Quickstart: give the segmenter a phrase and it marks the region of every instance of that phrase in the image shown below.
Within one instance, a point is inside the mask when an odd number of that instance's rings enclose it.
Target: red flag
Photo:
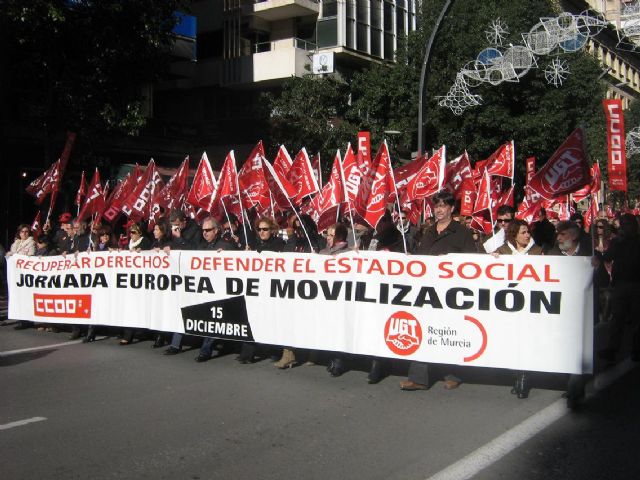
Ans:
[[[280,145],[272,166],[276,174],[281,181],[286,181],[290,169],[292,165],[292,161],[290,156],[285,146],[284,145]]]
[[[81,220],[98,212],[102,212],[104,209],[104,197],[103,190],[100,179],[100,175],[98,169],[96,168],[94,175],[88,187],[86,199],[78,215],[78,219]]]
[[[106,207],[102,217],[106,219],[109,222],[113,222],[120,216],[123,203],[131,192],[134,186],[137,182],[140,175],[137,163],[133,171],[128,173],[124,180],[120,181],[116,187],[112,191],[105,203]]]
[[[598,213],[598,202],[597,195],[593,194],[590,197],[590,202],[589,209],[585,213],[583,218],[585,229],[586,231],[590,231],[592,223],[596,220]]]
[[[218,194],[221,203],[223,202],[227,212],[235,214],[240,219],[242,215],[240,204],[237,174],[233,149],[227,155],[219,176],[218,183]]]
[[[474,207],[473,212],[474,216],[476,213],[491,209],[492,208],[491,189],[491,184],[490,177],[486,168],[478,189],[476,201]]]
[[[493,227],[491,221],[486,218],[482,215],[473,215],[472,220],[470,226],[471,229],[476,230],[482,232],[487,235],[491,235],[493,231]]]
[[[608,161],[608,169],[610,189],[612,190],[627,191],[627,167],[625,143],[624,117],[623,113],[622,100],[618,99],[604,99],[603,102],[607,127]]]
[[[370,132],[366,131],[359,131],[358,134],[358,139],[357,158],[364,175],[369,171],[375,169],[375,163],[372,164],[371,157],[371,151]]]
[[[342,161],[342,168],[344,176],[344,186],[346,199],[350,202],[351,207],[353,208],[357,200],[359,190],[362,177],[362,171],[355,154],[352,149],[351,144],[348,144],[346,152]]]
[[[460,214],[463,216],[472,216],[477,196],[477,190],[475,186],[475,183],[471,177],[465,179],[462,183],[460,188],[461,196],[461,205]]]
[[[79,207],[82,205],[83,200],[85,197],[87,193],[87,185],[85,179],[85,174],[84,169],[81,174],[81,178],[79,188],[76,195],[75,201],[75,205]]]
[[[504,144],[495,151],[486,161],[486,167],[490,176],[499,176],[513,179],[515,160],[515,155],[514,142],[511,141]]]
[[[283,211],[289,210],[292,208],[292,204],[289,198],[289,191],[293,189],[293,187],[289,181],[285,179],[284,180],[280,178],[272,165],[264,158],[262,164],[263,165],[264,175],[268,185],[273,200],[278,208]]]
[[[142,177],[138,182],[133,184],[131,192],[123,202],[121,209],[132,221],[136,222],[149,217],[150,199],[152,199],[159,185],[161,189],[163,184],[160,174],[157,171],[154,160],[151,159]]]
[[[500,195],[496,202],[495,207],[496,209],[503,205],[507,205],[514,208],[514,187],[512,186]]]
[[[330,208],[337,207],[346,200],[344,189],[340,161],[340,152],[337,151],[328,181],[322,189],[318,202],[318,211],[321,215],[329,210]]]
[[[194,177],[192,185],[185,201],[195,207],[201,208],[208,212],[212,210],[216,199],[217,191],[217,183],[215,178],[209,161],[205,151],[202,156]]]
[[[396,191],[400,199],[407,199],[406,190],[408,185],[415,177],[428,160],[426,156],[422,155],[405,165],[394,169],[394,178],[396,182]],[[395,194],[391,194],[390,202],[395,200]]]
[[[526,221],[527,223],[531,223],[537,219],[539,211],[542,207],[542,203],[539,201],[531,201],[528,195],[523,200],[516,211],[515,218]]]
[[[488,158],[487,160],[480,160],[476,162],[474,167],[472,171],[472,176],[476,182],[480,181],[484,173],[484,169],[485,169],[488,162]]]
[[[31,225],[30,229],[34,236],[39,236],[42,230],[41,225],[41,213],[42,212],[38,211]]]
[[[467,153],[465,150],[464,153],[446,165],[445,174],[444,187],[452,193],[456,199],[461,199],[463,193],[461,189],[464,180],[468,178],[472,178],[472,171],[470,161]]]
[[[422,199],[430,196],[441,190],[444,180],[446,155],[445,146],[438,149],[431,158],[426,162],[407,186],[405,196],[402,203]]]
[[[60,178],[60,160],[58,160],[52,164],[51,167],[40,176],[30,183],[30,184],[25,190],[30,194],[36,198],[36,205],[40,205],[49,193],[57,192],[59,188]]]
[[[319,191],[319,187],[314,175],[311,163],[304,146],[296,156],[290,169],[287,176],[287,180],[295,187],[295,194],[292,199],[295,206],[299,206],[304,198]]]
[[[590,183],[577,191],[573,192],[573,198],[575,202],[579,202],[587,198],[590,194],[594,194],[600,191],[601,183],[601,174],[598,162],[595,162],[590,169],[590,173],[591,179]]]
[[[584,136],[581,128],[577,128],[562,144],[542,168],[534,175],[528,186],[544,198],[548,199],[575,191],[590,181],[589,168],[584,147]]]
[[[66,169],[70,155],[76,139],[76,133],[72,132],[67,132],[65,144],[63,151],[60,157],[60,176],[62,176]]]
[[[378,223],[385,213],[388,199],[391,193],[395,191],[395,182],[393,176],[393,171],[386,141],[381,146],[379,156],[376,167],[375,175],[366,204],[366,208],[362,216],[365,221],[375,229]]]
[[[238,173],[238,179],[243,206],[248,209],[259,204],[262,211],[270,207],[269,187],[263,173],[262,160],[265,156],[261,140],[253,150],[246,160]]]
[[[161,202],[160,195],[166,186],[160,176],[160,179],[155,186],[151,193],[151,197],[149,203],[148,215],[147,220],[147,228],[149,232],[153,231],[155,226],[161,218]]]
[[[158,204],[168,210],[181,209],[186,200],[188,183],[189,163],[189,157],[187,156],[182,163],[176,172],[169,180],[164,187],[158,194],[157,198]]]
[[[535,174],[536,161],[536,157],[534,156],[532,157],[528,157],[526,160],[526,183],[524,184],[528,185],[530,181],[533,177]]]

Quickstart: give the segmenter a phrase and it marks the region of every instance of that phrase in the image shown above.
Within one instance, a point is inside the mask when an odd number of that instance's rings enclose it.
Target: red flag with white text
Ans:
[[[446,149],[444,145],[437,150],[431,158],[425,162],[412,180],[408,183],[403,201],[403,203],[414,201],[428,197],[436,193],[442,189],[444,180],[446,156]]]
[[[490,176],[499,176],[513,179],[515,167],[515,153],[514,142],[510,141],[499,147],[486,161],[486,167]]]
[[[190,189],[186,197],[186,202],[195,207],[200,208],[208,212],[212,210],[217,197],[217,183],[206,152],[204,152],[198,166]]]
[[[310,160],[305,148],[303,147],[298,153],[295,158],[287,175],[287,180],[295,187],[295,195],[291,198],[295,206],[300,206],[304,198],[319,191],[318,184],[314,175]]]
[[[60,182],[60,160],[57,160],[40,176],[31,182],[29,186],[25,189],[28,193],[36,198],[35,204],[40,206],[48,194],[58,191]]]
[[[452,193],[456,199],[460,199],[463,193],[461,189],[463,181],[468,178],[472,178],[472,170],[469,157],[465,150],[463,154],[446,164],[445,173],[444,187]]]
[[[79,207],[83,204],[83,200],[87,194],[87,186],[85,178],[85,171],[83,170],[81,174],[80,184],[75,199],[75,205]]]
[[[605,115],[607,131],[608,159],[608,171],[610,190],[615,191],[627,191],[627,165],[625,140],[624,116],[623,111],[622,100],[618,99],[604,99],[603,104]]]
[[[104,211],[104,194],[98,169],[96,168],[95,172],[89,185],[87,191],[87,195],[84,203],[78,215],[78,219],[82,220],[96,213]]]
[[[158,198],[159,205],[168,210],[181,209],[186,199],[188,187],[189,157],[187,156],[183,161],[177,171],[169,180],[164,187],[159,193]]]
[[[238,172],[238,180],[241,196],[242,203],[244,208],[248,209],[259,204],[259,211],[265,211],[270,208],[271,203],[268,185],[264,175],[262,164],[262,159],[265,158],[262,141],[259,141],[250,154]]]
[[[386,141],[381,146],[379,156],[375,170],[375,174],[362,218],[373,228],[376,228],[379,221],[385,213],[388,199],[391,193],[395,191],[395,182],[393,176],[393,171]]]
[[[576,128],[556,151],[543,167],[536,173],[527,186],[545,199],[550,199],[565,194],[574,192],[591,181],[584,142],[584,134],[581,128]]]

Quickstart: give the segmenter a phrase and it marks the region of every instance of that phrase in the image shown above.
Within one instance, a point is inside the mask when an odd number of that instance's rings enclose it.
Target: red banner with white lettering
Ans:
[[[605,113],[607,132],[608,158],[608,169],[610,190],[627,191],[626,155],[625,146],[625,141],[624,118],[622,106],[622,101],[619,99],[604,99],[603,104]]]
[[[530,181],[528,187],[542,197],[548,200],[561,195],[574,192],[590,182],[591,178],[584,143],[584,134],[581,128],[576,128],[556,151],[543,167],[536,173]]]

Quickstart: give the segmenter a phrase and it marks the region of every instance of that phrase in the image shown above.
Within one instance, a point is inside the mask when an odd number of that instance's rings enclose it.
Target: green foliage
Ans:
[[[172,13],[185,5],[183,0],[92,1],[88,0],[67,1],[59,0],[5,0],[0,15],[0,33],[5,54],[9,59],[11,76],[6,80],[22,98],[23,118],[35,128],[51,131],[74,130],[86,139],[99,138],[107,132],[135,135],[146,122],[141,109],[144,102],[142,87],[158,79],[160,73],[168,63],[172,38],[171,31],[176,22]]]
[[[551,59],[547,57],[539,58],[538,69],[533,69],[516,83],[505,82],[497,86],[485,85],[472,89],[472,93],[482,95],[482,106],[468,109],[460,116],[455,116],[448,110],[438,106],[436,96],[446,94],[461,66],[475,58],[480,51],[489,46],[484,33],[492,20],[499,18],[507,24],[510,34],[504,44],[518,44],[522,42],[520,34],[529,31],[540,17],[557,15],[545,0],[516,1],[472,2],[468,0],[457,0],[442,24],[432,54],[426,89],[426,138],[428,147],[435,147],[445,143],[452,154],[458,154],[465,148],[474,159],[486,158],[502,143],[514,139],[516,147],[517,169],[516,183],[523,185],[524,159],[536,155],[540,167],[574,128],[583,124],[587,129],[593,154],[599,151],[595,141],[599,124],[595,121],[602,111],[601,102],[605,90],[598,78],[602,71],[597,62],[584,52],[558,57],[567,63],[571,73],[563,85],[558,88],[548,84],[544,77],[544,69]]]
[[[307,75],[301,78],[293,77],[284,82],[282,93],[278,96],[268,93],[263,96],[269,115],[272,146],[283,143],[292,153],[305,146],[310,156],[320,151],[325,159],[328,155],[332,158],[337,148],[343,149],[353,137],[355,130],[345,117],[349,106],[349,89],[347,84],[329,76],[321,77]],[[324,165],[329,164],[330,169],[331,162],[323,161]]]

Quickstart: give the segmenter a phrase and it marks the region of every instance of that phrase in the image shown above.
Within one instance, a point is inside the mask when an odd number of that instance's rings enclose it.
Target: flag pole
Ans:
[[[393,172],[393,168],[391,166],[391,161],[389,158],[389,174],[391,177],[391,182],[392,182],[396,199],[396,203],[398,208],[398,213],[400,221],[401,227],[400,231],[402,236],[403,242],[404,253],[407,254],[407,247],[406,238],[404,230],[404,223],[402,220],[402,212],[400,204],[400,201],[394,176]],[[388,147],[386,144],[386,138],[384,141],[388,153]]]
[[[355,229],[353,220],[352,215],[353,207],[349,198],[348,191],[345,196],[345,191],[344,187],[345,183],[344,172],[343,168],[342,161],[339,161],[340,173],[341,177],[341,181],[343,188],[343,194],[346,198],[348,206],[348,214],[352,230],[352,234],[354,242],[354,248],[358,248],[357,241],[355,234]]]
[[[245,237],[245,241],[246,241],[248,246],[248,239],[246,227],[246,222],[247,224],[249,220],[247,216],[245,221],[245,217],[246,213],[243,207],[242,203],[241,194],[239,186],[237,167],[235,163],[235,156],[233,150],[231,150],[231,154],[233,158],[233,164],[236,175],[235,175],[237,194],[241,211],[241,215],[243,220],[242,224]],[[250,227],[251,230],[251,226]]]

